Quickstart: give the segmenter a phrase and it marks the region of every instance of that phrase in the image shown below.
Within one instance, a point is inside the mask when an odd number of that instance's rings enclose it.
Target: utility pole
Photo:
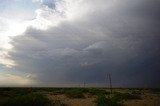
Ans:
[[[111,75],[109,73],[108,75],[110,86],[110,90],[112,95],[112,84]]]

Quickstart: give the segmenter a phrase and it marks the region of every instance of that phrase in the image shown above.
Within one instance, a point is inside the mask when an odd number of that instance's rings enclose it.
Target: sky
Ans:
[[[111,74],[113,87],[160,87],[160,41],[160,0],[102,0],[0,0],[0,86],[40,86],[44,87],[51,86],[49,87],[64,86],[83,86],[84,81],[87,86],[104,86],[108,87],[109,83],[107,74]]]

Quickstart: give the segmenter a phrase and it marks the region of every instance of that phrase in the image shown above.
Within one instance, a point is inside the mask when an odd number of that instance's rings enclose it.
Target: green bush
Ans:
[[[94,95],[98,95],[96,96],[101,95],[109,94],[109,93],[102,89],[95,88],[91,88],[90,90],[89,88],[89,92],[88,90],[89,94]]]
[[[98,96],[95,102],[96,102],[98,106],[106,106],[107,104],[107,100],[105,96],[103,95],[99,96]]]
[[[21,95],[11,98],[8,99],[4,101],[0,104],[0,106],[49,106],[51,103],[51,101],[46,97],[42,95],[38,94],[29,94],[27,95]]]
[[[83,92],[77,89],[69,89],[71,90],[66,90],[65,93],[66,96],[72,98],[84,98]]]
[[[95,102],[97,103],[97,106],[121,106],[121,105],[118,101],[113,98],[106,98],[105,95],[102,95],[98,96],[98,97]]]
[[[129,93],[123,93],[117,92],[115,93],[114,93],[112,98],[118,101],[125,100],[136,99],[140,99],[140,96],[131,94]]]
[[[122,100],[135,99],[140,99],[140,96],[135,95],[128,93],[123,93],[117,92],[115,93],[109,96],[111,97],[107,98],[106,99],[105,94],[99,95],[97,99],[96,100],[97,105],[100,106],[122,106],[122,103],[121,105]]]

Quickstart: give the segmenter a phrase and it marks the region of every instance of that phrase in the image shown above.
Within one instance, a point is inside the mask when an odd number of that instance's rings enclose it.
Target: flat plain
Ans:
[[[45,87],[41,88],[35,87],[37,88],[31,87],[25,88],[21,87],[17,88],[18,87],[13,88],[11,87],[8,87],[4,88],[0,88],[0,106],[160,106],[160,89],[150,89],[130,88],[116,88],[112,89],[112,94],[109,88],[93,88],[91,87],[87,88],[59,88]]]

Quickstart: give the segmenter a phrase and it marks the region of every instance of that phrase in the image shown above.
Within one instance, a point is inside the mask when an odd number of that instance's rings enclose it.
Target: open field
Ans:
[[[110,89],[104,88],[0,88],[0,106],[160,106],[160,89],[131,89],[127,88],[123,89],[113,89],[112,95],[110,92]]]

